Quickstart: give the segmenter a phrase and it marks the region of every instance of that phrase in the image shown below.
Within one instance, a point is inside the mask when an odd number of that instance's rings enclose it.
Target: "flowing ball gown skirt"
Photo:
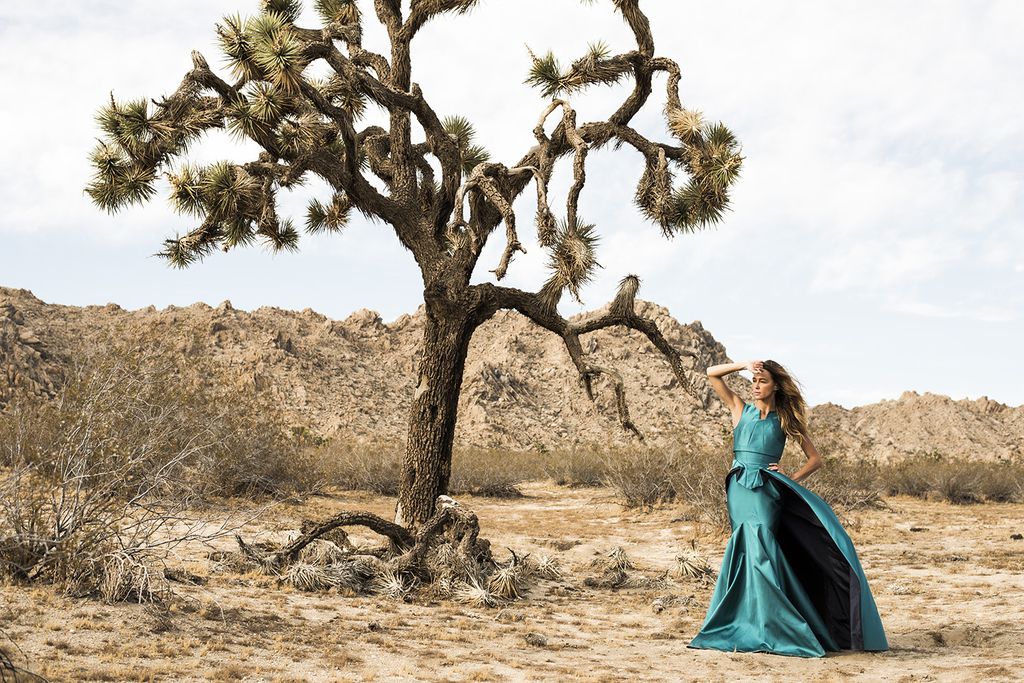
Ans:
[[[827,650],[888,650],[883,627],[852,542],[829,506],[820,497],[784,476],[764,469],[779,456],[738,451],[727,481],[728,507],[733,530],[703,627],[689,647],[727,651],[764,652],[803,657],[823,656]]]

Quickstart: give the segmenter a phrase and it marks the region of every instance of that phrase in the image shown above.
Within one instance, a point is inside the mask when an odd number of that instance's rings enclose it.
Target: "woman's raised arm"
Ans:
[[[734,426],[738,423],[745,405],[743,400],[725,384],[723,377],[736,371],[747,370],[755,374],[763,370],[762,363],[759,359],[744,362],[715,365],[707,369],[707,375],[712,386],[720,398],[730,409]]]

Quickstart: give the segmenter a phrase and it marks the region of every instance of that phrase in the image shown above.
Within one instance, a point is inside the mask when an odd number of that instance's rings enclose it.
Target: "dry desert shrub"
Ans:
[[[729,523],[725,492],[725,479],[732,456],[722,445],[708,443],[692,434],[681,433],[670,440],[670,446],[660,448],[641,444],[607,452],[605,458],[607,470],[606,482],[613,490],[619,503],[629,508],[650,508],[675,501],[685,505],[685,516],[700,523],[708,525],[713,532],[729,531]]]
[[[526,482],[537,480],[544,477],[542,456],[534,452],[524,451],[511,451],[495,448],[469,447],[455,448],[453,453],[451,479],[448,486],[453,495],[476,495],[492,497],[517,497],[522,495],[519,487]]]
[[[609,452],[606,457],[606,482],[614,491],[618,502],[628,508],[651,508],[674,501],[677,494],[678,472],[681,464],[678,460],[681,454],[677,449],[662,449],[640,445]]]
[[[54,398],[19,394],[12,399],[0,417],[0,573],[18,580],[51,582],[74,594],[100,593],[109,599],[138,598],[158,594],[148,577],[163,577],[163,564],[174,561],[174,548],[188,541],[228,533],[230,524],[203,519],[195,514],[208,497],[262,489],[279,491],[303,484],[292,475],[293,455],[280,415],[263,399],[238,390],[221,373],[201,360],[201,337],[185,327],[172,336],[152,325],[120,328],[93,340],[88,353],[71,360]]]
[[[527,451],[512,451],[474,446],[459,446],[453,452],[449,492],[453,495],[475,495],[493,497],[515,497],[521,495],[519,487],[524,483],[545,477],[544,464],[549,459],[543,454]],[[310,459],[321,463],[319,467],[330,483],[344,489],[365,491],[386,495],[397,495],[405,449],[400,442],[360,442],[332,440],[324,446],[314,449],[306,449]]]
[[[397,495],[401,474],[404,446],[397,442],[365,442],[333,440],[320,448],[310,449],[314,454],[308,457],[323,462],[328,482],[343,489],[376,493],[382,495]]]
[[[977,461],[948,458],[937,452],[916,454],[897,463],[878,466],[879,478],[888,494],[922,497],[934,497],[958,505],[986,502],[1019,502],[1024,500],[1024,464],[1006,461]]]
[[[839,514],[867,508],[885,508],[886,504],[883,496],[885,489],[878,464],[867,460],[853,460],[840,457],[829,457],[823,453],[824,466],[810,477],[801,483],[821,497]]]
[[[597,444],[575,445],[568,449],[556,449],[549,452],[545,451],[540,454],[545,455],[543,467],[544,475],[558,485],[573,488],[605,486],[608,472],[606,454]]]

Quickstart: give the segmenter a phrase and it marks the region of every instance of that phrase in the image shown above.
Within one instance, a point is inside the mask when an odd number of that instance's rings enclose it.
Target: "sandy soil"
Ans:
[[[726,543],[683,521],[680,506],[643,513],[622,510],[599,489],[571,490],[536,483],[526,488],[527,497],[512,500],[466,499],[501,559],[509,549],[558,556],[564,578],[537,581],[525,598],[503,608],[475,608],[422,595],[401,603],[374,597],[302,592],[259,575],[212,574],[205,587],[177,587],[182,599],[161,607],[132,604],[106,605],[91,599],[67,599],[42,588],[0,586],[0,625],[20,651],[5,643],[17,662],[56,681],[616,681],[956,681],[1014,681],[1024,678],[1024,628],[1019,615],[1024,599],[1024,541],[1010,539],[1024,530],[1024,506],[996,504],[963,507],[904,498],[889,500],[892,509],[856,513],[846,520],[870,581],[892,648],[886,653],[840,653],[815,660],[691,650],[685,647],[702,622],[713,585],[690,579],[674,579],[655,589],[603,589],[585,585],[593,558],[620,545],[637,566],[636,576],[659,577],[672,567],[675,554],[693,539],[717,567]],[[389,517],[391,500],[345,493],[278,508],[244,533],[248,540],[284,540],[304,517],[322,518],[344,509],[368,509]],[[669,606],[658,612],[651,604],[664,595]],[[206,566],[198,561],[188,566],[201,574]]]

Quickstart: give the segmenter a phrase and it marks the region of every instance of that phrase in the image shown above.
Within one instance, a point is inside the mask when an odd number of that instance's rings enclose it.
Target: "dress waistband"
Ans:
[[[736,451],[730,472],[736,471],[737,482],[745,488],[752,490],[763,485],[764,479],[761,472],[766,469],[770,463],[778,461],[776,457],[771,456],[760,453],[747,451]]]

